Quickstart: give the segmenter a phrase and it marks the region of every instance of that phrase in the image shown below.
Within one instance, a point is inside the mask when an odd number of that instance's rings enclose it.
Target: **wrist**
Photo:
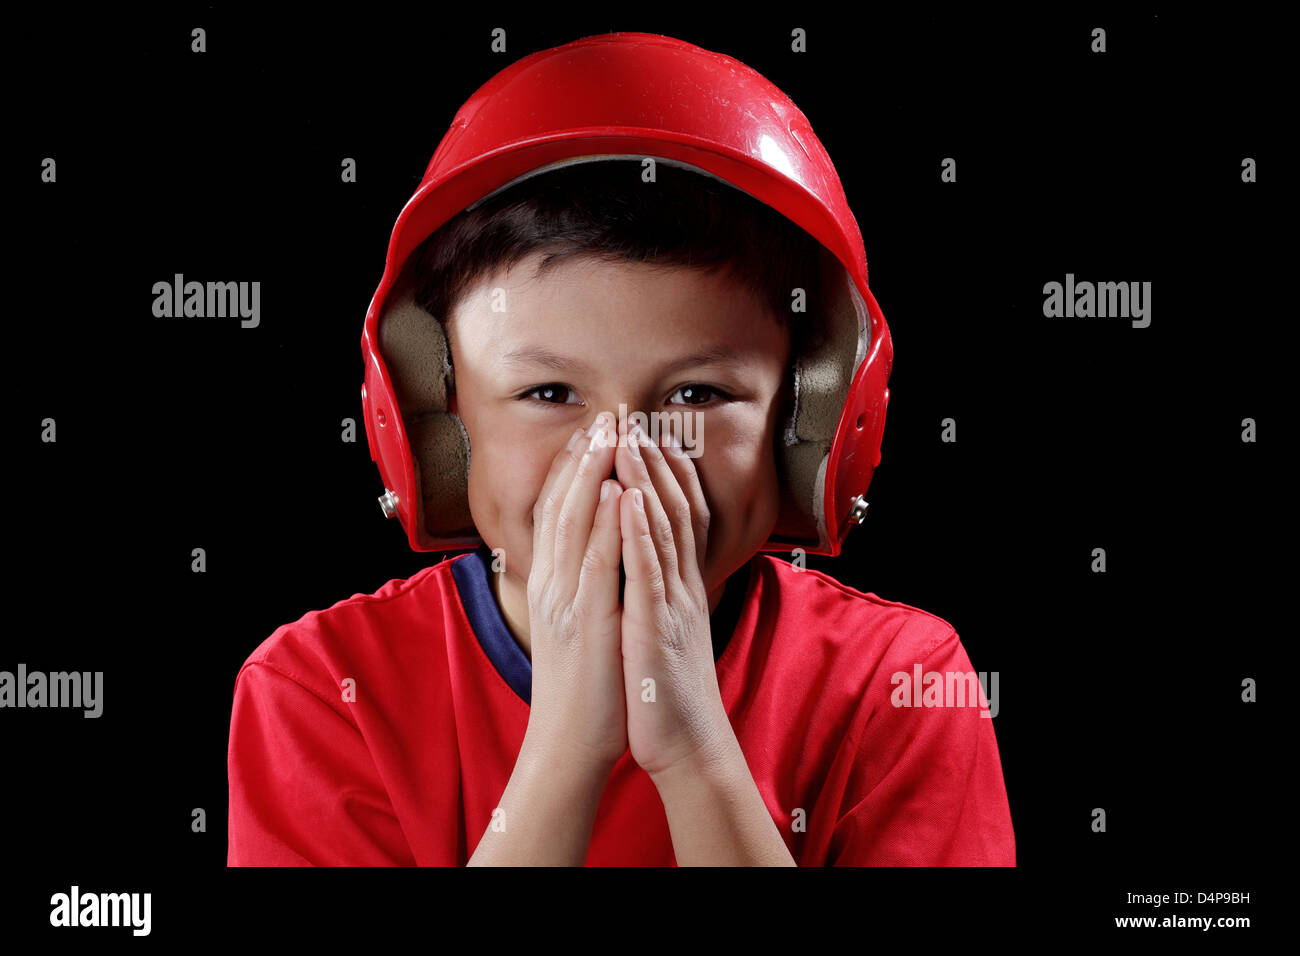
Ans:
[[[737,769],[744,766],[743,754],[728,720],[723,726],[687,756],[667,766],[647,773],[661,794],[669,790],[676,790],[686,786],[698,786],[702,784],[711,788],[726,787],[734,780]]]
[[[569,743],[566,735],[542,731],[530,724],[526,731],[517,762],[526,761],[531,769],[546,776],[598,785],[603,787],[619,758],[597,752],[578,743]]]

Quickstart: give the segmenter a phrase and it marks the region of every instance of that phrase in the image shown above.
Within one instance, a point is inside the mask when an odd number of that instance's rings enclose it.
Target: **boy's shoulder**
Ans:
[[[878,660],[883,657],[922,660],[947,642],[960,643],[955,627],[939,615],[902,602],[885,599],[873,592],[859,590],[817,569],[796,566],[789,561],[766,554],[758,554],[764,579],[776,594],[772,606],[782,626],[797,629],[802,637],[814,632],[825,643]]]
[[[808,725],[801,730],[805,743],[815,738],[833,742],[860,735],[871,720],[881,720],[882,733],[897,735],[897,747],[916,737],[916,719],[933,712],[902,707],[893,699],[902,683],[913,680],[923,689],[936,673],[956,687],[957,678],[975,676],[969,656],[954,626],[937,614],[846,585],[829,574],[765,555],[761,570],[765,593],[760,600],[760,615],[772,621],[761,625],[753,648],[744,663],[742,681],[771,688],[769,697],[787,700],[802,694],[815,701],[808,707]],[[959,741],[961,734],[981,728],[974,708],[947,708],[947,741]]]
[[[264,667],[319,693],[337,694],[338,681],[345,677],[358,677],[377,668],[400,667],[406,651],[421,645],[428,649],[440,632],[442,611],[449,603],[448,588],[455,588],[449,568],[459,554],[425,568],[408,578],[393,578],[371,593],[356,593],[325,608],[307,611],[294,621],[280,625],[251,652],[241,666],[239,675],[252,666]]]

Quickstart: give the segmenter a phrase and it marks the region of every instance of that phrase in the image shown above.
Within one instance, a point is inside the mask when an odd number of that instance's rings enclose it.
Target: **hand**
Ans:
[[[616,471],[624,488],[620,519],[625,576],[622,623],[622,662],[626,693],[628,743],[635,761],[652,776],[695,762],[709,762],[723,752],[730,724],[721,701],[713,655],[708,598],[701,571],[707,541],[709,514],[697,470],[688,455],[665,452],[633,425],[630,435],[625,428],[615,459]],[[647,678],[654,681],[654,702],[648,700]],[[644,508],[634,504],[639,490]]]
[[[533,510],[533,542],[527,589],[532,661],[531,710],[526,739],[548,756],[559,756],[606,775],[627,748],[626,715],[623,693],[618,582],[621,547],[618,510],[622,488],[615,480],[602,481],[610,472],[616,437],[611,413],[601,413],[584,435],[580,429],[556,455]],[[602,485],[610,490],[604,501],[598,501]]]

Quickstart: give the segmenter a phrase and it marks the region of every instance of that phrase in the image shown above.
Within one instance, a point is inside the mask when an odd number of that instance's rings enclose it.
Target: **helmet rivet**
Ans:
[[[391,518],[397,515],[398,497],[391,491],[386,489],[384,494],[378,498],[380,506],[386,518]]]
[[[861,494],[854,499],[852,509],[849,516],[850,520],[855,520],[857,524],[861,524],[865,517],[869,504]]]

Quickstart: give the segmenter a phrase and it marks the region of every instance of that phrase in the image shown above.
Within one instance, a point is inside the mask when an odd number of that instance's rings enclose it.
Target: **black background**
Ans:
[[[16,485],[10,492],[11,613],[0,669],[104,671],[104,716],[86,721],[77,710],[0,712],[6,859],[27,876],[0,906],[16,929],[46,929],[52,892],[152,890],[154,936],[178,938],[218,914],[277,915],[298,933],[297,893],[327,914],[346,889],[352,908],[334,922],[361,920],[358,892],[437,893],[438,906],[537,895],[537,879],[428,877],[422,884],[343,874],[325,884],[225,871],[226,742],[234,677],[245,657],[279,625],[442,559],[409,551],[397,522],[383,521],[360,413],[360,333],[394,223],[458,106],[493,73],[532,51],[614,29],[666,33],[738,59],[773,80],[802,108],[835,161],[866,243],[872,288],[891,326],[896,354],[882,464],[870,488],[871,512],[837,559],[808,560],[848,585],[929,610],[956,626],[976,670],[1000,672],[1001,713],[994,722],[1016,831],[1019,869],[999,874],[828,874],[816,879],[817,906],[851,907],[864,926],[898,920],[899,904],[978,899],[982,934],[1043,919],[1071,933],[1112,927],[1127,892],[1254,890],[1248,916],[1261,904],[1260,868],[1272,837],[1274,699],[1264,666],[1288,638],[1278,611],[1289,544],[1281,508],[1284,346],[1294,310],[1283,294],[1279,129],[1295,120],[1281,105],[1276,24],[1155,15],[843,14],[807,9],[729,17],[615,8],[602,15],[368,7],[270,17],[214,5],[88,16],[53,10],[11,24],[9,169],[12,414],[4,418]],[[151,285],[178,272],[197,279],[262,281],[262,324],[153,318]],[[1069,273],[1088,281],[1151,281],[1152,321],[1044,319],[1042,286]],[[749,873],[729,884],[743,897],[801,892]],[[339,182],[341,158],[357,159],[359,183]],[[1090,53],[1092,27],[1107,28],[1108,52]],[[808,53],[789,52],[793,27],[808,30]],[[1260,183],[1241,183],[1241,160],[1257,159]],[[1240,701],[1245,677],[1260,681],[1260,703]],[[208,53],[190,53],[192,27],[206,28]],[[494,26],[507,29],[508,54],[489,51]],[[941,183],[939,162],[955,156],[959,181]],[[57,185],[39,181],[45,156],[58,160]],[[192,548],[206,548],[208,573],[190,572]],[[39,441],[43,418],[57,419],[58,443]],[[357,443],[340,442],[341,420],[357,419]],[[957,443],[939,441],[943,418],[957,419]],[[1258,421],[1258,443],[1241,442],[1242,419]],[[1108,572],[1091,572],[1092,548],[1106,548]],[[1092,808],[1106,808],[1108,832],[1091,832]],[[207,810],[207,833],[190,832],[193,808]]]

